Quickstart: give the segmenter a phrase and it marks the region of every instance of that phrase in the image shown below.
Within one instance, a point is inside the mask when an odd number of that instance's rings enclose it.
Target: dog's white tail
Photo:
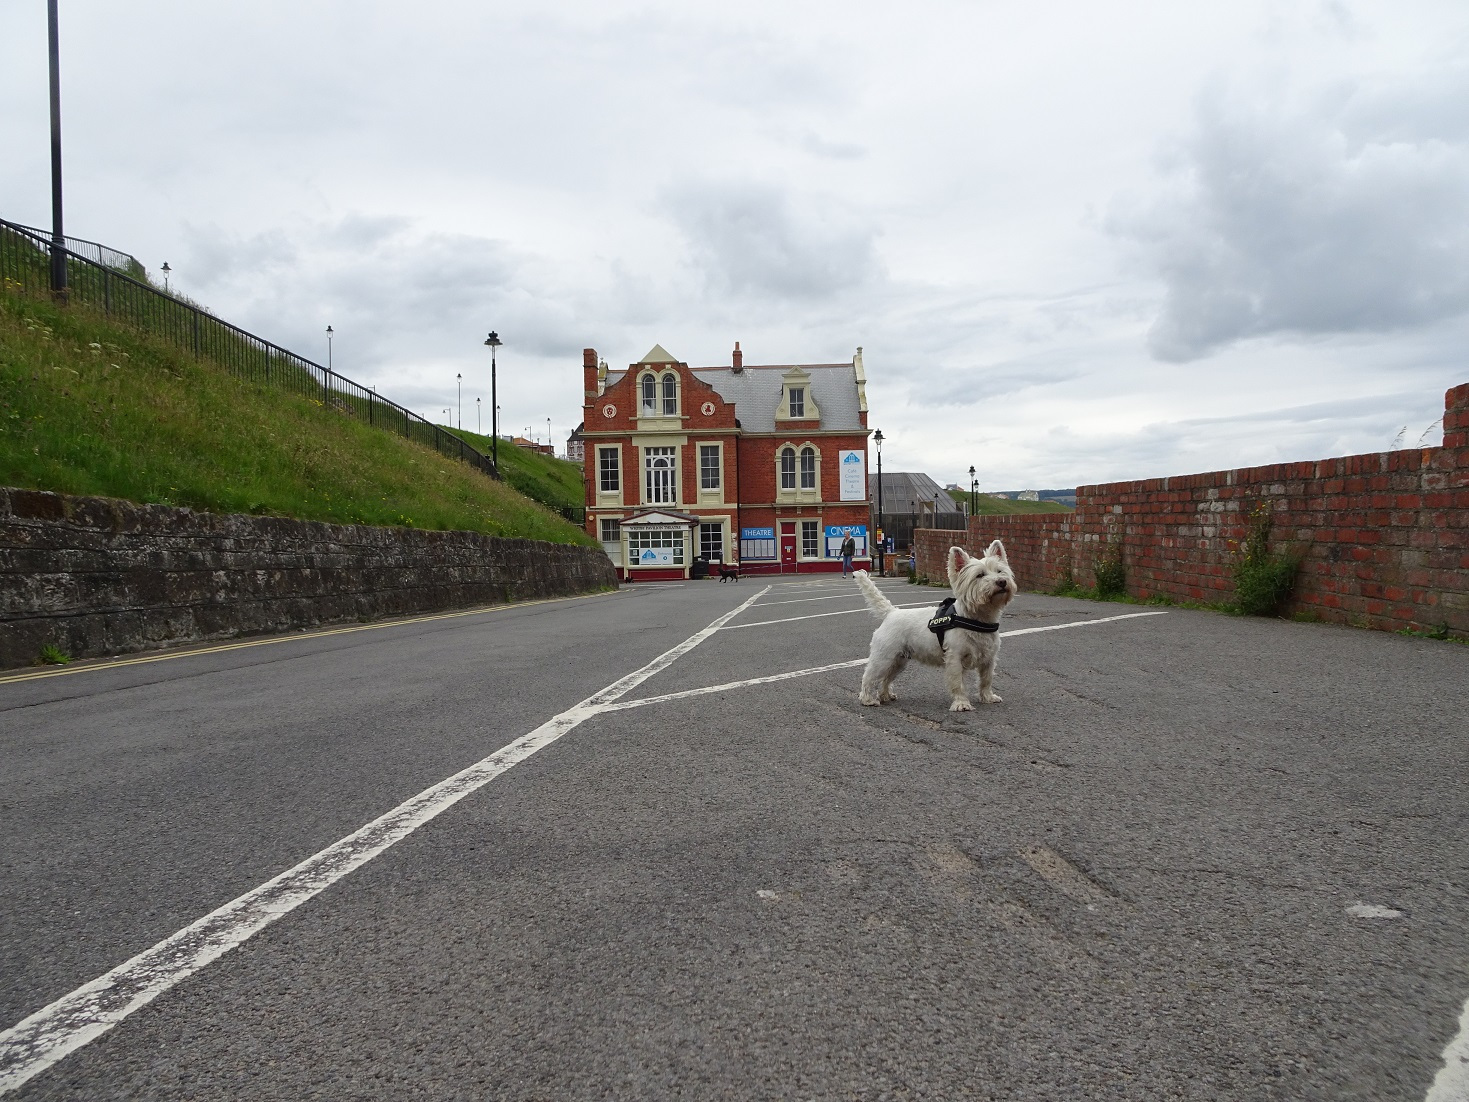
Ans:
[[[857,570],[853,575],[866,600],[870,610],[880,620],[885,619],[887,615],[895,611],[895,607],[871,580],[867,571]]]

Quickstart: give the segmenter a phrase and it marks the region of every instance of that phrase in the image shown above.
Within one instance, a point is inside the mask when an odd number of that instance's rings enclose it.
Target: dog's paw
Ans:
[[[982,701],[987,704],[1003,702],[1003,698],[998,694],[992,691],[990,691],[982,696]]]
[[[952,702],[949,710],[954,712],[965,711],[973,711],[973,705],[966,699],[957,699]]]
[[[877,706],[882,703],[881,699],[876,697],[861,695],[858,701],[865,706]]]
[[[886,691],[881,694],[879,699],[881,703],[890,703],[895,701],[898,699],[895,694],[889,691]]]

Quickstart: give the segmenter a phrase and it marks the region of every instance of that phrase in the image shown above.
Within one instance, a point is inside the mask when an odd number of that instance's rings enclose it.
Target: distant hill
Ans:
[[[1074,508],[1076,503],[1076,492],[1074,487],[1069,489],[1044,489],[1035,491],[1039,501],[1054,501],[1065,505],[1070,508]],[[1003,493],[1006,498],[1016,499],[1022,491],[1015,490],[994,492]]]
[[[1034,501],[1023,501],[1005,497],[1000,497],[982,491],[977,498],[977,515],[997,515],[1069,511],[1074,505],[1058,498],[1045,499]],[[951,489],[947,492],[952,499],[967,507],[971,501],[969,491]],[[1074,494],[1070,500],[1074,503]]]

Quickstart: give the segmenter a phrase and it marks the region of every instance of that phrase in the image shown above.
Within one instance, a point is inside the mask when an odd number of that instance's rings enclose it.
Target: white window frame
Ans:
[[[649,372],[641,376],[639,384],[640,388],[639,407],[641,417],[654,417],[658,415],[658,384],[656,376]]]
[[[793,446],[787,444],[778,449],[777,454],[778,492],[783,493],[794,493],[798,486],[798,460],[796,451]],[[788,457],[790,461],[790,469],[788,473],[785,464]],[[789,485],[785,484],[788,476],[790,480]]]
[[[600,517],[598,521],[598,536],[604,551],[615,565],[622,565],[622,553],[621,517]],[[612,539],[607,539],[610,524]]]
[[[632,567],[637,565],[640,552],[649,548],[657,549],[668,548],[675,549],[673,566],[685,566],[687,557],[687,541],[684,528],[657,528],[635,526],[625,529],[627,540],[627,561]],[[669,567],[660,564],[659,568],[667,569]]]
[[[805,403],[805,386],[799,387],[792,386],[788,388],[788,414],[793,419],[805,419],[804,409]]]
[[[679,449],[675,446],[647,446],[643,448],[644,484],[644,503],[652,505],[678,505],[678,477]],[[655,486],[661,490],[666,490],[667,497],[655,495]],[[661,476],[655,480],[655,474]]]
[[[820,519],[798,518],[798,557],[804,561],[821,559],[823,527]],[[814,532],[814,536],[812,542],[808,544],[807,531]]]
[[[799,489],[803,491],[819,489],[819,473],[818,454],[815,448],[809,444],[802,447],[798,454],[799,472]],[[810,480],[808,485],[808,474]]]
[[[699,488],[701,493],[722,491],[722,446],[717,443],[699,443],[698,447],[699,463]],[[706,459],[711,453],[715,462],[711,466],[706,463]],[[708,481],[712,470],[712,484]]]
[[[659,412],[662,417],[677,417],[679,413],[679,382],[677,374],[673,372],[665,372],[661,378],[659,385],[659,395],[660,401]]]
[[[776,501],[782,504],[819,504],[822,500],[822,451],[812,440],[802,442],[786,441],[778,445],[775,455]],[[789,453],[792,461],[792,470],[788,472],[783,469],[783,462]],[[803,458],[809,454],[811,470],[803,470]]]
[[[707,549],[705,536],[711,531],[718,536],[719,546],[719,562],[728,561],[728,536],[726,530],[726,523],[721,520],[700,522],[698,532],[699,554],[707,556],[709,553]]]
[[[597,487],[599,495],[620,495],[622,487],[621,473],[620,448],[615,446],[598,446],[596,450],[597,456]],[[606,486],[607,476],[606,457],[612,458],[611,469],[612,480],[615,484],[610,488]]]

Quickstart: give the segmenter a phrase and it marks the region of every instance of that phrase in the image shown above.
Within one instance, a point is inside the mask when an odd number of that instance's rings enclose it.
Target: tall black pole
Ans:
[[[495,331],[491,331],[484,343],[492,349],[492,463],[495,469],[495,477],[499,479],[500,475],[498,467],[498,418],[499,408],[497,400],[496,377],[496,359],[497,349],[502,343]]]
[[[58,0],[48,0],[48,20],[52,191],[53,217],[51,262],[51,287],[54,294],[63,295],[67,288],[67,272],[63,224],[59,62]]]
[[[883,500],[881,444],[883,440],[879,429],[875,437],[877,449],[877,471],[878,507],[877,516],[878,556],[878,572],[880,576],[885,576],[885,534],[883,530]]]

